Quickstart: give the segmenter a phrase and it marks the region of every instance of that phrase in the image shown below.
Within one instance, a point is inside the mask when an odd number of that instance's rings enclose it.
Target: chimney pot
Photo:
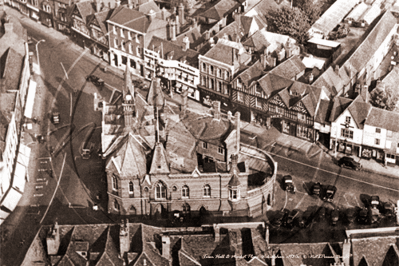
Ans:
[[[187,36],[183,38],[183,51],[187,51],[190,47],[190,41],[188,37]]]
[[[314,78],[314,77],[313,73],[310,73],[308,80],[309,78],[309,84],[311,84],[313,82]]]
[[[170,256],[170,237],[166,235],[162,235],[162,256],[167,259],[169,260]]]
[[[339,66],[337,65],[335,65],[334,70],[337,75],[339,75]]]
[[[221,103],[220,101],[213,101],[212,104],[212,110],[213,116],[215,120],[220,120],[221,118],[221,113],[220,109]]]
[[[183,3],[180,3],[179,7],[178,8],[178,14],[181,19],[181,22],[180,20],[181,25],[184,25],[185,23],[184,11],[184,7]]]

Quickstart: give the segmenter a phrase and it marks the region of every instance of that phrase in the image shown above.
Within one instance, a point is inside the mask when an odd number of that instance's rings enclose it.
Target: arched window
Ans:
[[[182,187],[182,197],[187,198],[189,197],[189,190],[188,185],[187,187],[186,185]]]
[[[190,214],[190,209],[191,209],[189,204],[185,203],[184,205],[183,203],[183,216],[186,216]]]
[[[212,79],[209,80],[209,84],[210,86],[209,85],[210,89],[214,89],[214,80]]]
[[[129,194],[133,194],[134,190],[134,187],[133,182],[130,181],[129,184]]]
[[[136,209],[132,204],[129,209],[129,214],[131,215],[135,215],[136,213]]]
[[[48,4],[47,6],[47,12],[50,13],[51,12],[51,8]]]
[[[268,194],[267,199],[267,205],[269,205],[270,207],[271,203],[271,196],[272,195]]]
[[[156,199],[165,199],[166,197],[166,188],[162,183],[158,183],[156,186],[156,193],[155,195]]]
[[[114,190],[118,190],[118,181],[115,175],[113,175],[112,178],[112,189]]]
[[[210,197],[211,195],[211,187],[209,185],[205,185],[204,188],[204,197]]]
[[[206,71],[206,64],[204,63],[202,63],[202,71]]]
[[[119,207],[120,209],[118,201],[115,199],[114,204],[114,208],[119,211]]]

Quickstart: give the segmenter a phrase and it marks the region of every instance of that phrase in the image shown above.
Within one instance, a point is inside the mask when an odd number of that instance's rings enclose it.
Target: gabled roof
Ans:
[[[274,48],[284,45],[289,41],[294,42],[296,41],[287,35],[284,35],[267,31],[265,27],[262,29],[257,31],[252,35],[245,41],[244,41],[243,45],[246,46],[254,47],[254,50],[258,52],[263,52],[265,48],[269,47],[269,46],[273,45]],[[272,52],[274,51],[270,51],[268,52]]]
[[[275,0],[261,0],[260,2],[255,5],[252,9],[246,11],[245,16],[249,17],[253,17],[260,26],[264,27],[268,25],[268,23],[266,19],[267,16],[269,11],[276,10],[279,6],[276,2]]]
[[[365,103],[361,97],[362,96],[358,96],[349,106],[348,109],[358,127],[359,128],[363,128],[364,124],[365,121],[372,107],[370,103]]]
[[[185,45],[183,41],[185,37],[189,37],[188,38],[190,42],[190,47],[193,48],[194,48],[205,42],[205,40],[200,31],[199,27],[193,27],[186,31],[180,34],[180,35],[176,37],[176,41],[173,41],[173,43],[178,45],[182,47]],[[150,50],[151,48],[151,43],[149,46]],[[198,58],[198,56],[195,57]],[[198,64],[198,59],[197,62]]]
[[[148,105],[153,106],[157,106],[155,107],[161,108],[163,107],[165,103],[165,99],[162,91],[161,86],[159,82],[159,78],[152,78],[150,85],[149,90],[147,97],[147,101]]]
[[[236,187],[240,185],[240,182],[238,177],[236,173],[233,173],[231,178],[229,182],[228,181],[228,185],[232,187]]]
[[[245,86],[249,87],[252,82],[257,80],[258,78],[264,74],[263,67],[263,65],[259,62],[261,61],[257,61],[251,66],[239,74],[235,79],[239,78],[244,85],[245,83]]]
[[[168,174],[170,173],[168,160],[166,154],[165,149],[162,143],[158,142],[159,143],[156,143],[154,151],[150,170],[149,174]]]
[[[277,75],[288,79],[292,79],[295,80],[298,74],[299,74],[305,71],[306,67],[302,62],[299,55],[294,55],[288,59],[271,70],[269,73]]]
[[[238,6],[242,4],[238,1],[232,0],[221,0],[218,2],[213,6],[201,14],[199,15],[202,17],[213,19],[218,21],[222,19],[222,18],[226,16]]]
[[[4,92],[10,90],[18,90],[20,81],[23,63],[23,56],[18,53],[12,48],[10,46],[0,58],[0,81],[1,79],[0,88],[0,92]]]
[[[93,14],[96,12],[94,6],[94,4],[90,1],[83,1],[75,4],[75,7],[79,12],[84,22],[87,23],[87,20],[86,20],[88,16]]]
[[[315,122],[326,124],[330,123],[329,119],[331,114],[332,108],[334,102],[333,101],[325,100],[321,99],[320,102],[318,110],[315,117]]]
[[[320,98],[322,89],[318,87],[310,87],[309,85],[307,92],[307,93],[301,100],[301,101],[307,110],[310,116],[313,117],[314,117],[317,110],[317,106],[319,102],[321,99]]]
[[[368,125],[372,126],[389,130],[395,132],[399,132],[399,112],[389,111],[375,107],[372,107],[369,113],[365,122],[366,125]]]
[[[388,35],[397,24],[397,20],[394,16],[390,11],[386,11],[378,20],[375,25],[371,30],[366,36],[364,40],[358,45],[354,45],[354,50],[352,50],[349,57],[346,61],[343,66],[348,69],[352,68],[358,72],[362,70],[362,69],[366,64],[373,57],[375,53],[386,39]]]
[[[375,237],[356,239],[352,240],[353,265],[366,265],[393,265],[394,261],[398,262],[398,256],[399,254],[397,244],[398,236],[387,236],[385,237]]]
[[[344,18],[358,2],[357,0],[337,0],[334,4],[329,7],[317,21],[313,24],[311,29],[317,30],[322,32],[326,35],[330,33]]]
[[[259,85],[260,85],[266,94],[267,96],[271,96],[275,92],[287,87],[293,84],[293,81],[289,79],[272,74],[268,73],[258,80]]]
[[[123,178],[123,177],[127,177],[131,178],[135,176],[141,178],[145,176],[147,172],[146,157],[142,146],[138,142],[134,136],[130,133],[123,137],[120,143],[116,146],[111,154],[107,159],[106,167],[109,168],[112,163],[116,168],[118,170],[116,174]]]
[[[333,104],[329,121],[332,122],[336,121],[336,120],[348,107],[352,102],[353,100],[348,98],[342,97],[335,97],[333,100]]]
[[[381,81],[385,88],[389,88],[393,90],[394,92],[398,93],[399,91],[398,85],[399,83],[399,66],[397,65],[393,67],[393,68]]]
[[[169,41],[163,39],[156,36],[153,36],[148,46],[148,49],[153,49],[158,52],[159,51],[162,58],[162,52],[163,54],[163,59],[166,59],[169,53],[173,51],[173,56],[172,60],[176,60],[180,61],[185,60],[187,64],[196,68],[198,68],[198,57],[199,53],[194,50],[190,49],[184,51],[182,47],[174,42]],[[185,37],[182,34],[183,38],[182,39]]]
[[[338,94],[341,94],[344,86],[344,84],[338,73],[335,72],[333,67],[331,65],[322,75],[321,74],[312,85],[314,86],[321,87],[323,86],[328,89],[329,94],[334,97]]]
[[[106,21],[112,13],[113,10],[108,10],[104,11],[98,12],[92,15],[89,15],[87,18],[87,23],[88,25],[92,23],[95,24],[96,24],[100,27],[103,34],[108,34],[107,28]]]
[[[251,55],[247,53],[245,49],[241,43],[239,43],[221,38],[218,40],[217,44],[208,51],[204,56],[231,66],[238,66],[242,63],[247,61],[251,59]]]
[[[151,10],[155,12],[156,13],[161,11],[161,10],[153,0],[151,0],[147,2],[140,5],[135,9],[145,14],[148,14]]]

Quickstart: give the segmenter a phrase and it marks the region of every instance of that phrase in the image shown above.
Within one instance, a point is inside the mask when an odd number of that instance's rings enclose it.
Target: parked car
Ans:
[[[345,156],[340,159],[339,158],[338,164],[340,167],[344,167],[352,169],[357,171],[361,169],[361,165],[360,163],[355,161],[353,158],[346,156]]]
[[[285,175],[283,179],[284,185],[284,189],[289,192],[294,193],[295,193],[295,187],[293,183],[293,179],[292,176],[288,175],[286,177]]]
[[[328,187],[327,185],[326,191],[325,189],[323,200],[325,201],[332,202],[336,193],[337,189],[335,186],[329,185]]]
[[[352,208],[351,209],[347,209],[346,213],[346,217],[347,221],[349,224],[353,223],[356,219],[356,209]]]
[[[290,213],[290,211],[286,209],[282,210],[282,212],[283,216],[281,220],[281,225],[286,226],[288,217]]]
[[[382,205],[382,211],[385,216],[390,218],[395,216],[395,206],[391,203],[387,202],[384,202]]]
[[[380,204],[379,196],[371,196],[370,203],[370,207],[373,208],[378,208]]]
[[[289,212],[288,210],[282,211],[276,214],[276,216],[273,220],[271,224],[274,226],[279,227],[282,225],[284,216],[285,215],[285,211],[287,212],[287,216]]]
[[[376,208],[369,208],[369,220],[371,224],[373,224],[379,222],[380,214],[379,210]]]
[[[303,215],[299,215],[298,217],[297,215],[296,221],[297,225],[301,228],[305,228],[306,224],[306,219]]]
[[[359,213],[358,218],[358,222],[364,224],[368,223],[368,210],[366,208],[362,208]]]
[[[320,210],[319,208],[318,213],[319,219],[323,219],[325,217],[326,209],[324,207],[320,207]]]
[[[335,210],[332,210],[331,215],[331,223],[332,225],[336,225],[339,219],[339,211],[337,209],[333,209]]]
[[[52,115],[52,122],[56,125],[60,123],[60,113],[58,112],[53,112]]]
[[[297,210],[292,210],[289,214],[284,222],[284,226],[290,228],[292,228],[294,224],[293,225],[294,221],[294,220],[299,213],[299,211]]]
[[[104,84],[104,80],[103,80],[100,78],[94,75],[90,75],[86,77],[86,80],[91,82],[95,85],[98,86],[103,86]]]
[[[313,184],[312,189],[312,195],[320,196],[322,186],[321,185],[319,182],[315,182],[317,183]]]

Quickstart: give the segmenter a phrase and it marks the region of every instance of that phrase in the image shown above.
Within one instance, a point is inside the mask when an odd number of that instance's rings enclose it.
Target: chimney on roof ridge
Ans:
[[[13,32],[13,23],[9,22],[5,23],[4,24],[5,33],[9,33]]]
[[[161,16],[162,20],[166,20],[167,19],[166,14],[167,16],[167,11],[164,6],[161,10]]]
[[[309,85],[310,84],[313,82],[314,78],[313,72],[312,74],[311,72],[308,78]]]
[[[134,7],[133,0],[128,0],[128,7],[129,9],[133,9]]]
[[[240,173],[240,172],[237,165],[238,163],[238,154],[236,153],[237,154],[233,154],[231,155],[230,168],[230,173],[234,173],[236,174]]]
[[[181,34],[180,33],[180,24],[179,19],[180,21],[179,16],[176,16],[175,20],[176,34],[177,35]]]
[[[183,102],[181,106],[181,119],[182,119],[186,116],[188,100],[188,90],[183,90],[182,94],[181,94],[183,98]]]
[[[156,15],[155,11],[151,9],[148,14],[149,15],[147,15],[149,20],[152,21],[155,19]]]
[[[268,247],[269,245],[269,237],[270,233],[269,230],[269,226],[266,226],[265,240],[267,244]]]
[[[214,234],[215,238],[215,242],[220,242],[220,229],[218,225],[219,224],[213,224]]]
[[[120,241],[120,254],[123,258],[125,253],[129,252],[130,248],[129,229],[129,221],[128,219],[124,220],[122,219],[120,226],[119,243]]]
[[[178,14],[181,20],[180,22],[182,26],[183,25],[185,24],[184,9],[184,5],[182,1],[178,7]]]
[[[170,36],[171,34],[170,38],[171,36],[171,41],[176,41],[176,23],[174,21],[170,21],[170,27],[169,25],[171,33]]]
[[[115,8],[119,7],[121,3],[121,1],[120,0],[116,0],[115,3]]]
[[[58,253],[59,248],[60,244],[60,235],[58,222],[56,221],[52,228],[50,230],[49,234],[46,238],[47,250],[48,255],[57,255]]]
[[[334,71],[338,76],[339,74],[339,67],[340,66],[336,65],[334,67]]]
[[[215,46],[215,42],[213,37],[210,37],[209,42],[211,47],[214,47]]]

